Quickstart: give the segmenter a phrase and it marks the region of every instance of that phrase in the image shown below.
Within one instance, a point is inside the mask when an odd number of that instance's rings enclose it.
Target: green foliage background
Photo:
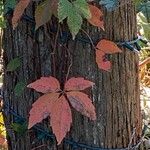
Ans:
[[[3,1],[0,1],[0,28],[3,28],[5,26],[5,22],[3,16],[4,8]]]

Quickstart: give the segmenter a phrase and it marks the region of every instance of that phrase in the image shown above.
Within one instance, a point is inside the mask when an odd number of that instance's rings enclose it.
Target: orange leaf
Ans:
[[[109,71],[111,69],[111,65],[110,61],[106,60],[105,59],[105,55],[106,55],[103,51],[97,50],[96,51],[96,62],[99,68],[105,70],[105,71]]]
[[[59,81],[55,78],[51,76],[49,77],[42,77],[34,82],[28,85],[27,87],[34,89],[39,92],[45,93],[52,92],[56,92],[60,90],[60,86]]]
[[[80,77],[78,78],[72,77],[74,78],[69,79],[66,83],[65,85],[65,89],[66,91],[75,90],[83,90],[94,85],[94,83],[88,80],[84,80],[86,79]]]
[[[30,111],[29,123],[28,128],[29,129],[37,123],[41,122],[44,119],[49,116],[52,110],[52,107],[54,103],[58,98],[59,97],[59,93],[48,93],[50,94],[46,94],[37,99],[36,102],[33,103],[32,108]]]
[[[13,14],[12,23],[13,29],[17,27],[18,23],[18,21],[19,21],[21,17],[24,12],[24,11],[29,4],[31,0],[20,0],[18,4],[16,6]]]
[[[103,18],[103,14],[101,10],[95,6],[94,6],[90,4],[89,3],[89,8],[91,13],[91,17],[92,18],[88,19],[88,22],[92,24],[94,26],[100,27],[100,28],[104,29],[104,24],[102,16]]]
[[[106,53],[108,54],[119,53],[117,52],[122,52],[120,48],[113,42],[108,40],[103,39],[102,41],[101,39],[100,43],[99,41],[96,47],[97,48],[100,50],[101,50]]]
[[[70,107],[65,97],[63,96],[62,96],[55,102],[55,106],[54,104],[51,115],[51,124],[54,135],[55,134],[58,144],[60,144],[63,139],[66,135],[67,132],[70,131],[70,127],[72,122],[72,116]]]
[[[67,97],[69,100],[72,106],[73,107],[82,114],[88,117],[92,120],[96,120],[96,116],[95,109],[94,104],[93,106],[91,99],[88,97],[89,96],[81,92],[67,92]]]

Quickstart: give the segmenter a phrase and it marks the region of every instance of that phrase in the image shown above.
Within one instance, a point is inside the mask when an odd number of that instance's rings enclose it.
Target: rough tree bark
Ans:
[[[96,109],[97,115],[97,120],[93,122],[82,116],[78,112],[73,112],[73,123],[72,128],[68,136],[79,142],[104,148],[120,148],[127,147],[130,142],[134,129],[136,129],[136,133],[133,137],[133,144],[137,143],[140,137],[141,131],[140,103],[139,96],[138,67],[138,55],[130,50],[124,49],[122,54],[116,54],[110,57],[113,65],[111,73],[99,70],[95,62],[95,52],[91,44],[81,42],[81,40],[74,41],[70,40],[64,46],[57,45],[54,56],[52,48],[55,42],[50,32],[50,26],[52,22],[39,29],[36,35],[33,35],[33,25],[25,21],[21,21],[16,30],[12,30],[11,24],[7,22],[7,27],[4,31],[3,43],[4,53],[4,66],[5,70],[4,79],[4,104],[8,104],[20,115],[28,119],[28,113],[32,104],[39,95],[32,90],[26,88],[21,97],[16,97],[13,90],[18,81],[26,80],[29,83],[37,79],[41,76],[55,75],[62,83],[64,80],[70,63],[70,59],[72,59],[72,64],[69,76],[81,76],[92,81],[96,84],[90,92]],[[129,0],[129,2],[115,10],[114,12],[105,12],[105,34],[94,27],[87,25],[86,31],[94,41],[97,41],[103,37],[116,41],[131,40],[136,37],[136,15],[133,3]],[[7,129],[8,136],[9,150],[28,150],[44,144],[48,145],[37,149],[45,150],[49,149],[51,150],[62,149],[66,150],[73,149],[65,145],[58,147],[49,140],[43,140],[36,144],[31,144],[34,139],[34,136],[30,137],[28,132],[22,137],[17,136],[10,128],[10,124],[15,121],[15,117],[7,111],[5,111],[5,122]],[[6,66],[10,60],[17,56],[22,56],[22,66],[15,72],[10,73],[6,71]],[[32,10],[33,6],[32,4],[27,8],[26,15],[33,16]],[[81,33],[80,36],[86,37],[85,33]],[[121,4],[127,1],[126,0],[122,0]]]

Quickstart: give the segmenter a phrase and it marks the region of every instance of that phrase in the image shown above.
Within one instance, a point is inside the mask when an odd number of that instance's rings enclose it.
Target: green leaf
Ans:
[[[12,123],[11,125],[12,129],[20,135],[24,135],[27,130],[27,124],[25,123],[21,124],[17,123]]]
[[[56,17],[57,12],[57,8],[58,0],[45,0],[44,2],[40,3],[37,7],[35,11],[35,17],[36,25],[36,29],[37,29],[41,26],[45,24],[49,21],[51,20],[52,15],[53,13]]]
[[[141,3],[143,1],[141,0],[133,0],[134,4],[137,5]]]
[[[73,13],[70,14],[69,15],[67,21],[70,31],[72,35],[73,39],[75,39],[75,37],[81,28],[83,18],[82,20],[82,18],[76,11],[73,12],[73,10],[72,11]]]
[[[71,3],[67,0],[59,0],[58,7],[58,16],[59,22],[61,22],[66,18],[67,18],[70,13],[72,13],[73,7]]]
[[[84,0],[77,0],[73,2],[72,3],[67,0],[61,0],[59,1],[58,10],[58,17],[60,22],[64,21],[63,20],[67,18],[67,22],[71,33],[73,38],[73,40],[81,28],[82,22],[83,22],[82,15],[85,18],[89,18],[90,16],[90,14],[87,2]]]
[[[150,22],[150,1],[149,0],[139,0],[139,2],[136,2],[136,9],[137,9],[137,12],[142,12],[148,21],[148,22]],[[138,0],[137,0],[138,1]]]
[[[11,9],[14,9],[16,5],[16,0],[5,0],[5,10],[4,11],[5,13]]]
[[[8,63],[7,67],[7,71],[14,71],[19,67],[21,66],[21,60],[18,56],[17,58],[15,58]]]
[[[91,14],[89,9],[88,4],[86,1],[87,0],[77,0],[73,2],[74,7],[76,8],[77,12],[81,13],[81,14],[84,18],[89,19],[91,18]]]
[[[26,85],[27,85],[25,81],[21,81],[17,83],[14,89],[15,94],[16,96],[20,96],[23,92],[26,87]]]

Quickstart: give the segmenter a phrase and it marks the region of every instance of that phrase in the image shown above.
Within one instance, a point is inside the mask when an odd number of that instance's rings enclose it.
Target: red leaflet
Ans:
[[[42,77],[38,80],[37,80],[34,82],[28,85],[27,87],[34,89],[39,92],[45,93],[52,92],[56,92],[60,90],[60,86],[59,82],[56,78],[49,76],[51,77]]]
[[[29,123],[28,127],[29,129],[36,124],[40,122],[44,119],[48,117],[49,116],[50,116],[52,110],[53,104],[58,99],[59,95],[59,93],[48,93],[50,94],[46,94],[37,99],[36,102],[33,103],[32,108],[29,113],[30,115],[29,119]]]
[[[101,50],[106,53],[109,54],[118,53],[122,52],[120,48],[113,42],[108,40],[102,39],[104,40],[99,41],[96,47],[97,49]]]
[[[120,53],[122,52],[119,48],[114,42],[108,40],[102,39],[104,40],[99,41],[96,47],[98,50],[96,50],[96,63],[97,63],[99,68],[104,70],[106,71],[110,71],[111,67],[111,62],[107,60],[106,55],[107,54]]]
[[[91,17],[92,18],[88,19],[88,22],[92,24],[94,26],[100,27],[100,28],[104,29],[104,24],[102,16],[103,18],[103,14],[101,10],[95,6],[94,6],[90,4],[89,3],[89,8],[91,13]]]
[[[67,92],[67,96],[72,106],[78,111],[82,114],[88,117],[92,120],[96,120],[96,117],[95,108],[92,103],[91,99],[89,99],[88,95],[85,94],[81,92],[77,92],[78,91],[74,92]]]
[[[96,51],[96,62],[99,68],[102,69],[106,71],[110,71],[111,67],[111,62],[106,59],[105,56],[106,55],[103,51],[97,50]]]
[[[72,122],[72,116],[70,107],[65,97],[63,96],[61,96],[55,103],[52,110],[51,117],[51,124],[54,135],[55,134],[58,144],[60,144],[63,139],[66,135],[67,132],[70,131],[70,127]]]
[[[18,23],[18,21],[19,21],[21,17],[24,12],[24,11],[30,2],[30,0],[20,0],[18,4],[16,6],[13,14],[12,23],[13,29],[17,27]]]
[[[53,77],[49,76],[51,77],[42,77],[34,82],[28,85],[28,87],[35,89],[35,90],[43,93],[47,93],[42,96],[32,105],[32,109],[30,111],[29,123],[28,127],[29,129],[37,123],[41,122],[46,117],[50,116],[51,120],[51,125],[54,133],[58,142],[59,145],[69,130],[72,122],[72,117],[70,107],[68,101],[69,100],[71,104],[75,109],[91,119],[95,121],[96,117],[95,109],[91,101],[86,94],[80,92],[78,91],[83,90],[94,85],[94,83],[83,78],[76,78],[74,77],[70,79],[66,82],[64,90],[60,90],[60,85],[57,79]],[[59,92],[62,91],[64,92]],[[70,91],[72,92],[67,92]]]
[[[82,90],[83,90],[94,85],[94,83],[90,81],[83,79],[85,78],[79,78],[81,77],[77,78],[74,77],[70,79],[65,83],[65,89],[66,91],[75,90],[73,91],[79,90],[77,91]]]

